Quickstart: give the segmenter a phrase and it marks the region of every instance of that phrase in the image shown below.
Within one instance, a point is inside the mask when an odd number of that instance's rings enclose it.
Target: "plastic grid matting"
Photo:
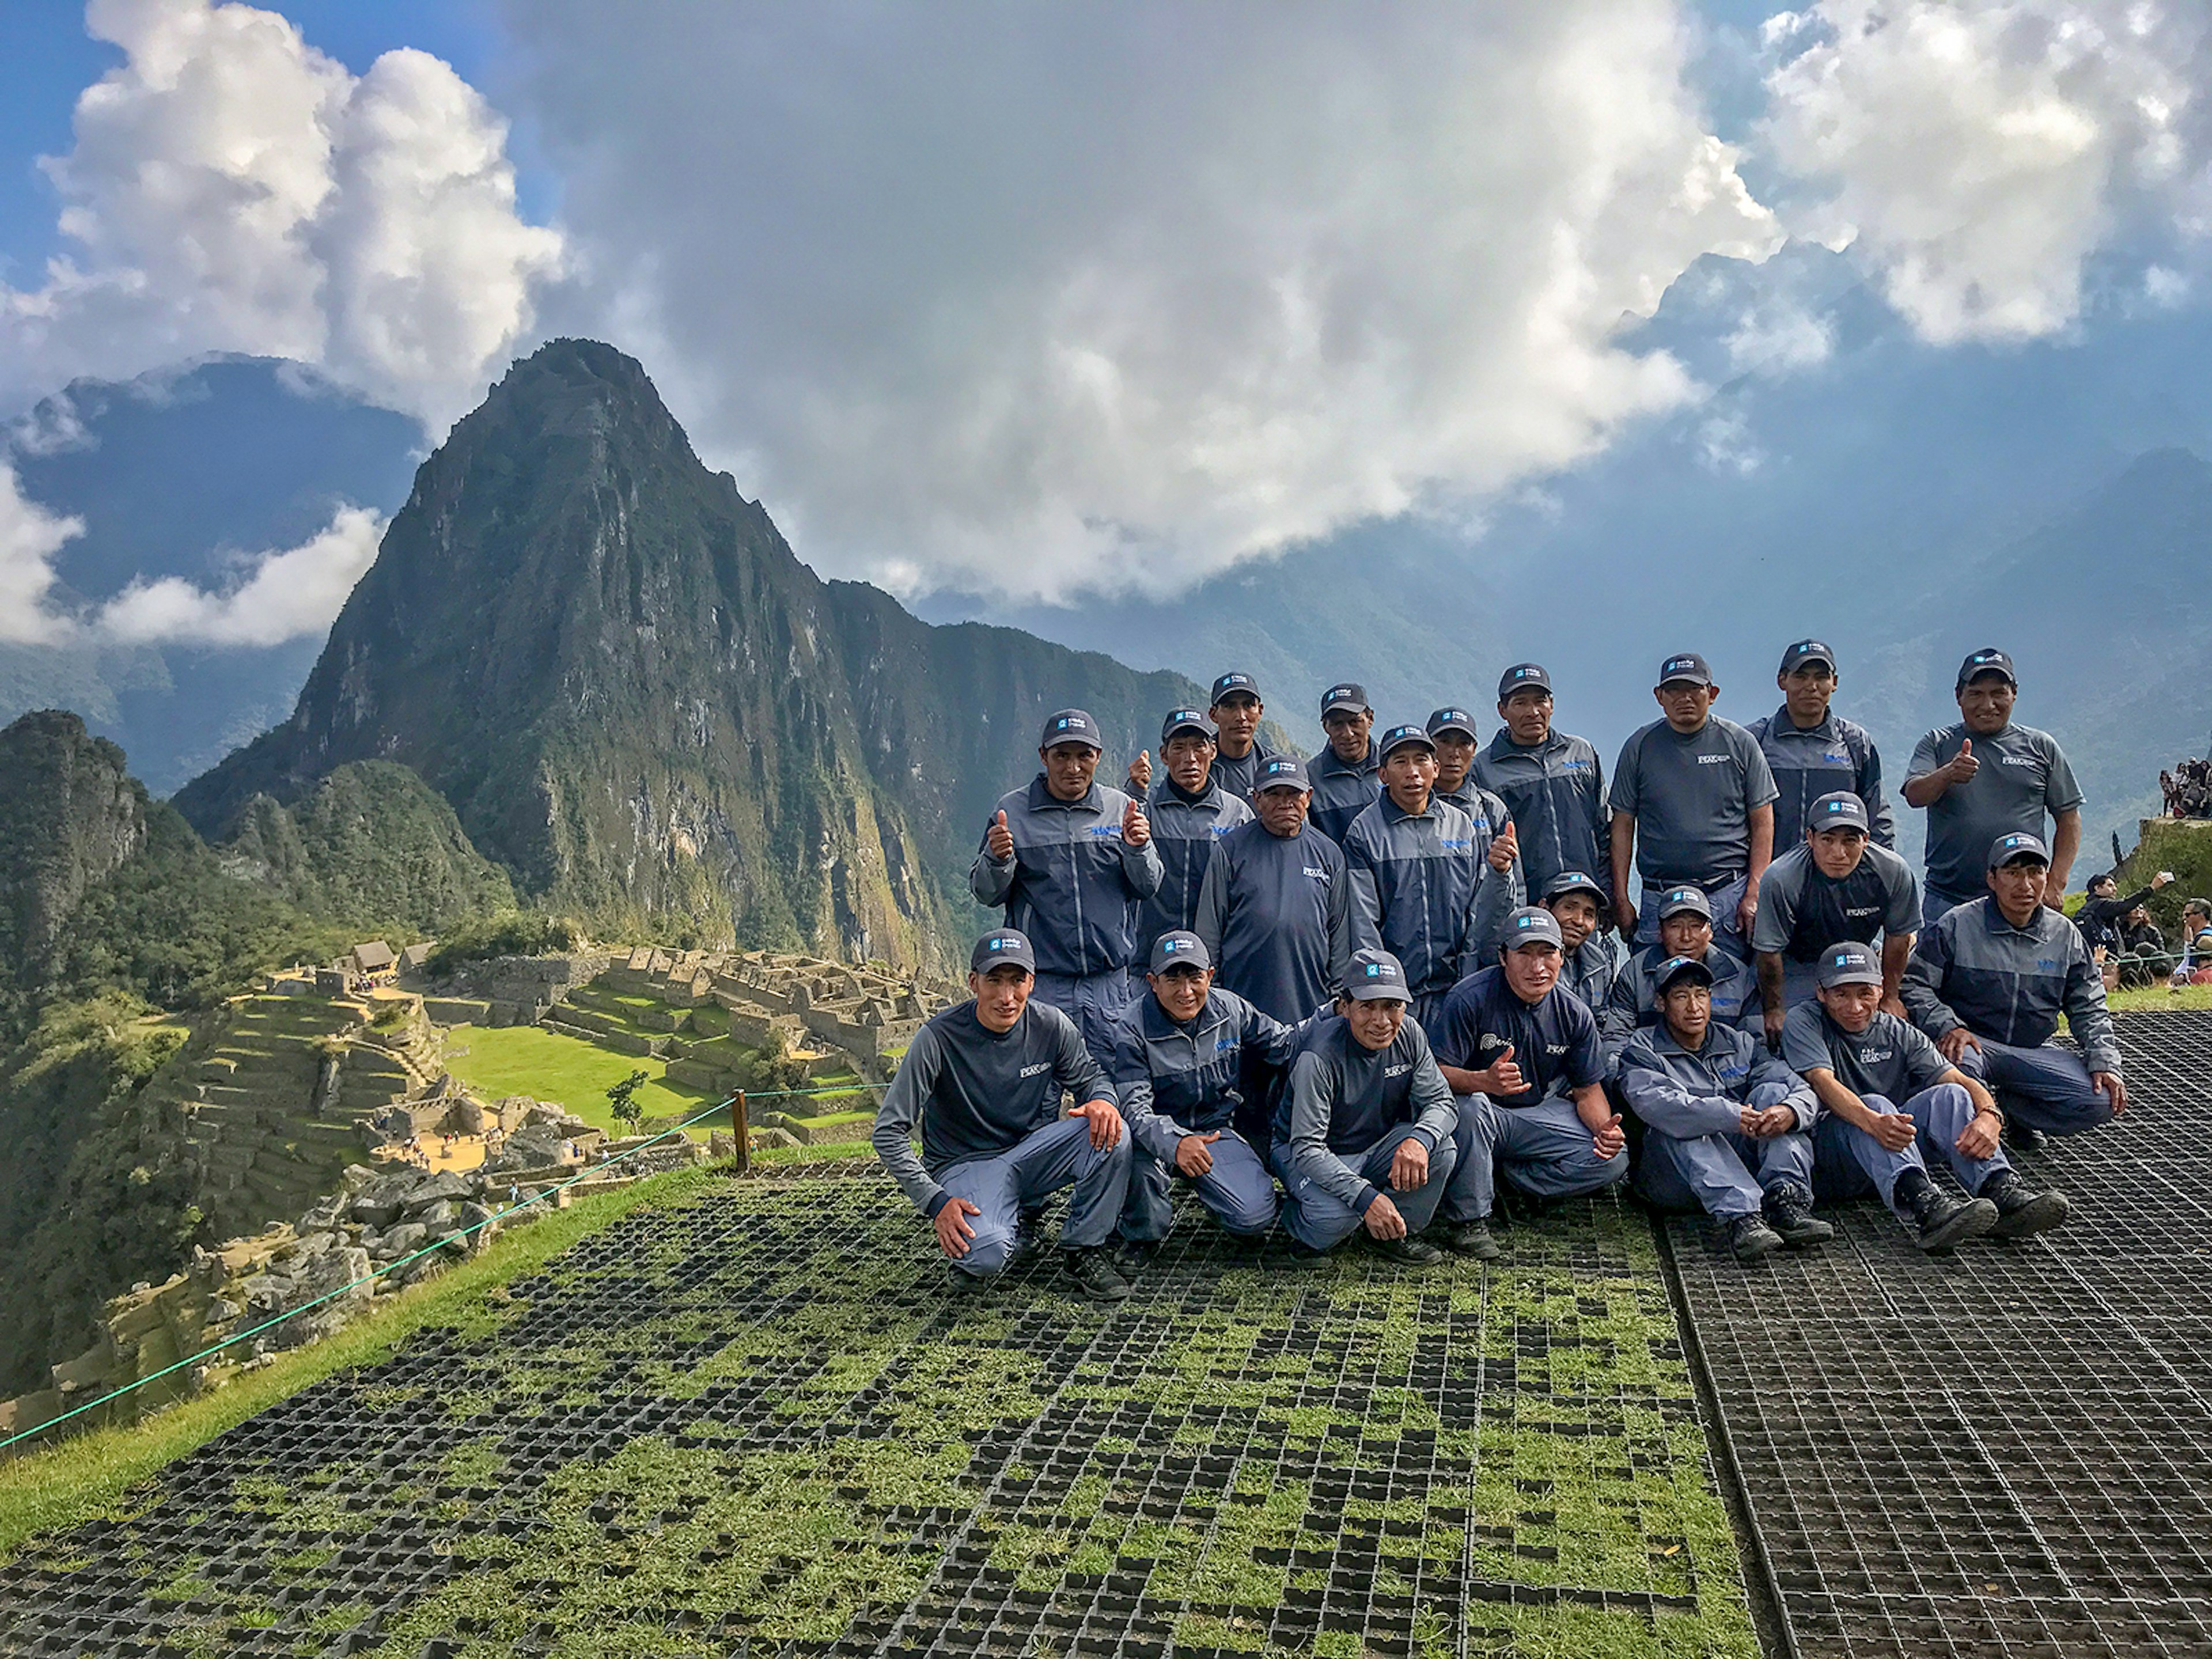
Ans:
[[[2119,1019],[2134,1109],[2114,1126],[2014,1159],[2035,1182],[2068,1193],[2075,1214],[2059,1231],[2017,1243],[1972,1243],[1947,1256],[1924,1257],[1878,1205],[1839,1210],[1835,1243],[1748,1273],[1723,1258],[1694,1218],[1668,1223],[1681,1286],[1796,1650],[1801,1656],[2005,1656],[2017,1659],[2212,1654],[2212,1156],[2203,1132],[2212,1099],[2212,1015],[2158,1012]]]
[[[1638,1215],[1607,1200],[1510,1230],[1507,1262],[1407,1273],[1354,1248],[1316,1264],[1231,1243],[1189,1214],[1128,1304],[1103,1311],[1060,1296],[1048,1257],[981,1293],[951,1291],[916,1220],[883,1181],[726,1185],[684,1206],[640,1212],[576,1246],[476,1328],[424,1332],[386,1364],[332,1379],[244,1425],[166,1472],[117,1518],[41,1540],[0,1571],[0,1650],[20,1654],[830,1655],[1680,1654],[1748,1659],[1756,1648],[1652,1237]]]

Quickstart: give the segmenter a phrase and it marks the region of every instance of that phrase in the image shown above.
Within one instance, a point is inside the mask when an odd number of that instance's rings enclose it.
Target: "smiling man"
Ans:
[[[2009,655],[1993,647],[1972,653],[1960,665],[1954,690],[1961,721],[1923,735],[1911,758],[1903,791],[1907,804],[1928,811],[1923,925],[1932,927],[1949,908],[1977,900],[1983,890],[1983,858],[1994,839],[2012,833],[2029,834],[2051,849],[2043,902],[2059,908],[2081,840],[2082,794],[2063,750],[2049,733],[2012,723],[2019,685]],[[2052,823],[2046,842],[2046,814]]]
[[[1378,798],[1381,756],[1371,735],[1375,716],[1363,686],[1345,682],[1329,688],[1322,696],[1321,720],[1327,743],[1323,752],[1309,767],[1313,794],[1311,818],[1315,827],[1340,845],[1353,820]]]
[[[1711,906],[1700,889],[1686,884],[1663,892],[1652,908],[1658,919],[1659,942],[1637,953],[1616,977],[1600,1018],[1609,1058],[1615,1058],[1635,1031],[1655,1025],[1661,1018],[1656,982],[1658,969],[1671,959],[1688,957],[1709,969],[1708,994],[1713,1020],[1753,1031],[1759,1028],[1760,1008],[1756,976],[1747,965],[1716,945]]]
[[[1613,985],[1626,965],[1627,953],[1620,939],[1605,924],[1604,888],[1588,873],[1569,869],[1554,877],[1546,888],[1540,902],[1556,918],[1561,931],[1565,957],[1560,981],[1597,1015],[1606,1007]]]
[[[1554,691],[1545,667],[1526,661],[1506,669],[1498,684],[1497,707],[1503,727],[1474,758],[1472,777],[1501,800],[1514,827],[1527,891],[1541,892],[1565,870],[1580,870],[1603,880],[1609,869],[1610,836],[1601,766],[1596,750],[1585,739],[1553,730]]]
[[[1721,691],[1702,655],[1680,652],[1662,662],[1653,693],[1664,717],[1638,730],[1623,746],[1611,788],[1610,862],[1616,914],[1622,933],[1648,945],[1658,937],[1650,903],[1658,891],[1692,884],[1710,896],[1715,931],[1728,953],[1747,961],[1759,884],[1771,858],[1777,787],[1760,745],[1746,729],[1711,714]],[[1629,898],[1632,854],[1644,884],[1642,902]]]
[[[2072,1134],[2099,1127],[2127,1109],[2127,1095],[2100,971],[2073,922],[2046,902],[2050,854],[2037,836],[2017,832],[1998,836],[1986,853],[1986,896],[1948,910],[1921,935],[1905,976],[1903,998],[1914,1023],[1961,1073],[1989,1085],[2003,1109],[2014,1145],[2033,1147],[2045,1133]],[[2081,1055],[2052,1042],[2063,1015]]]
[[[1231,796],[1214,776],[1216,736],[1199,710],[1181,708],[1164,719],[1160,740],[1164,775],[1153,781],[1147,803],[1153,842],[1163,871],[1158,890],[1142,902],[1131,969],[1133,979],[1143,978],[1153,943],[1168,933],[1189,930],[1194,923],[1200,890],[1216,843],[1254,815],[1243,796]]]
[[[1775,805],[1773,846],[1784,851],[1802,842],[1811,804],[1822,796],[1845,791],[1859,799],[1865,811],[1870,839],[1881,848],[1894,848],[1894,824],[1883,788],[1880,755],[1865,728],[1832,712],[1831,703],[1840,680],[1836,653],[1824,641],[1810,639],[1796,641],[1784,651],[1776,678],[1785,702],[1771,716],[1762,716],[1747,727],[1763,750],[1779,792]]]
[[[1455,1166],[1453,1100],[1419,1025],[1406,1018],[1407,990],[1402,968],[1387,951],[1363,951],[1353,955],[1334,1013],[1314,1022],[1296,1059],[1273,1123],[1273,1163],[1286,1189],[1281,1215],[1286,1229],[1308,1249],[1325,1252],[1362,1229],[1378,1255],[1407,1265],[1431,1266],[1443,1253],[1423,1238]]]
[[[1771,864],[1760,884],[1760,903],[1752,937],[1766,1036],[1778,1042],[1785,1011],[1814,995],[1816,968],[1832,945],[1846,942],[1881,945],[1887,1012],[1903,1017],[1900,988],[1921,919],[1918,884],[1903,858],[1870,841],[1868,811],[1859,794],[1841,791],[1820,797],[1808,807],[1803,839]]]
[[[1275,756],[1261,763],[1254,795],[1255,819],[1235,829],[1218,844],[1203,879],[1194,928],[1218,970],[1221,983],[1278,1021],[1295,1024],[1324,1006],[1341,981],[1352,946],[1345,859],[1337,845],[1310,825],[1308,817],[1311,797],[1304,763],[1295,756]]]
[[[1064,1012],[1032,999],[1035,957],[1030,939],[1015,929],[984,934],[971,951],[970,1000],[937,1014],[920,1029],[888,1087],[872,1134],[876,1153],[908,1199],[932,1223],[937,1246],[963,1280],[997,1275],[1029,1243],[1023,1218],[1054,1192],[1073,1188],[1061,1237],[1067,1275],[1084,1295],[1102,1303],[1123,1299],[1129,1291],[1105,1249],[1125,1206],[1131,1152],[1113,1091]],[[1060,1116],[1063,1090],[1079,1103],[1067,1118]],[[913,1139],[918,1127],[922,1150],[917,1158]]]
[[[1131,995],[1127,967],[1135,956],[1139,908],[1160,886],[1164,873],[1148,817],[1135,799],[1094,781],[1103,748],[1096,720],[1085,710],[1070,708],[1048,717],[1038,744],[1042,770],[1027,787],[1006,793],[997,805],[969,872],[970,891],[980,904],[1004,908],[1006,926],[1034,940],[1036,997],[1073,1018],[1101,1069],[1111,1063],[1114,1022]]]

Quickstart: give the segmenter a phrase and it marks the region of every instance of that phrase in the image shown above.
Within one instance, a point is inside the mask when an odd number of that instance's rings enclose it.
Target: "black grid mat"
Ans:
[[[1837,1242],[1747,1273],[1719,1255],[1694,1219],[1668,1224],[1680,1285],[1799,1655],[2047,1656],[2212,1655],[2212,1015],[2160,1013],[2120,1019],[2135,1109],[2118,1125],[2014,1161],[2075,1201],[2075,1218],[2060,1231],[2015,1244],[1972,1243],[1947,1257],[1924,1257],[1876,1205],[1839,1211]]]

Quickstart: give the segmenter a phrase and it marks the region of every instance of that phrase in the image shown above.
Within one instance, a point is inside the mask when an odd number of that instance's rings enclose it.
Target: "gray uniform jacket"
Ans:
[[[1796,1110],[1800,1132],[1812,1127],[1819,1114],[1817,1098],[1810,1085],[1748,1032],[1717,1024],[1709,1027],[1702,1048],[1695,1052],[1684,1048],[1664,1022],[1634,1034],[1621,1051],[1619,1076],[1621,1091],[1639,1118],[1654,1131],[1676,1139],[1738,1132],[1741,1109],[1748,1104],[1754,1088],[1776,1084],[1790,1091],[1784,1102]]]
[[[1238,827],[1220,842],[1206,870],[1193,929],[1206,945],[1223,984],[1285,1024],[1303,1020],[1328,1001],[1344,977],[1352,949],[1349,886],[1343,854],[1335,843],[1308,824],[1295,837],[1276,837],[1255,818]]]
[[[1628,951],[1613,930],[1607,929],[1594,933],[1565,959],[1559,982],[1579,997],[1595,1015],[1607,1006],[1613,987],[1626,964]]]
[[[1156,892],[1142,902],[1134,950],[1128,965],[1140,972],[1147,964],[1152,945],[1164,933],[1194,928],[1200,890],[1215,843],[1255,815],[1251,808],[1210,780],[1207,790],[1194,799],[1163,776],[1152,787],[1147,811],[1164,876]]]
[[[1486,867],[1492,845],[1510,820],[1510,815],[1503,799],[1479,784],[1471,770],[1458,789],[1451,791],[1437,790],[1437,798],[1457,806],[1468,814],[1474,825],[1475,854]],[[1522,858],[1516,853],[1505,875],[1510,891],[1504,915],[1530,902]],[[1482,963],[1470,963],[1468,972]]]
[[[1391,1045],[1380,1052],[1368,1050],[1352,1036],[1344,1018],[1332,1015],[1312,1023],[1288,1085],[1288,1146],[1292,1168],[1355,1211],[1364,1214],[1377,1191],[1340,1152],[1361,1157],[1394,1127],[1409,1123],[1431,1153],[1453,1135],[1457,1125],[1457,1108],[1418,1021],[1407,1016]]]
[[[1905,859],[1883,847],[1869,844],[1852,874],[1838,880],[1820,872],[1808,846],[1802,842],[1771,863],[1761,882],[1751,943],[1754,951],[1773,952],[1802,963],[1814,962],[1829,946],[1845,940],[1870,945],[1880,936],[1896,937],[1917,933],[1923,921],[1918,884]]]
[[[1920,936],[1902,987],[1902,997],[1916,1026],[1933,1040],[1961,1025],[1978,1037],[2020,1048],[2037,1048],[2049,1042],[2063,1014],[2091,1070],[2119,1073],[2120,1058],[2100,973],[2078,930],[2060,911],[2039,907],[2026,928],[2014,928],[1990,896],[1949,909]]]
[[[1972,781],[1949,787],[1927,811],[1926,866],[1929,888],[1953,902],[1965,902],[1985,892],[1986,857],[1994,841],[2002,835],[2022,831],[2045,839],[2050,832],[2044,820],[2080,808],[2084,798],[2062,750],[2048,732],[2010,724],[1991,737],[1973,736],[1957,723],[1927,733],[1917,745],[1907,769],[1907,781],[1929,774],[1957,757],[1963,740],[1971,736],[1978,768]]]
[[[1499,874],[1479,854],[1473,819],[1461,808],[1432,796],[1424,813],[1411,816],[1386,794],[1356,817],[1342,844],[1352,891],[1351,918],[1354,949],[1378,948],[1399,957],[1409,993],[1415,997],[1444,991],[1483,963],[1516,902],[1510,873]]]
[[[1867,810],[1873,842],[1887,849],[1895,847],[1894,816],[1883,790],[1880,755],[1865,728],[1832,712],[1811,729],[1796,727],[1786,704],[1771,715],[1754,720],[1747,727],[1763,750],[1779,792],[1774,805],[1774,848],[1778,854],[1804,841],[1806,815],[1814,801],[1832,792],[1856,794]]]
[[[1139,849],[1121,840],[1122,818],[1130,799],[1120,790],[1097,785],[1079,802],[1062,802],[1051,794],[1042,773],[1027,787],[1003,795],[994,811],[1005,811],[1014,843],[1013,855],[1002,862],[990,856],[986,838],[969,872],[971,893],[981,905],[1005,908],[1005,925],[1029,935],[1040,973],[1079,976],[1125,969],[1134,955],[1138,906],[1158,891],[1164,874],[1159,854],[1149,842]]]
[[[1243,1097],[1239,1085],[1247,1048],[1276,1066],[1288,1064],[1301,1036],[1300,1029],[1277,1022],[1235,994],[1214,987],[1196,1018],[1186,1024],[1174,1021],[1149,990],[1129,1004],[1117,1021],[1112,1076],[1123,1115],[1138,1147],[1171,1165],[1179,1140],[1188,1135],[1230,1129]]]
[[[1514,743],[1503,729],[1476,755],[1469,776],[1499,798],[1516,827],[1528,891],[1540,894],[1561,872],[1576,869],[1591,876],[1602,887],[1610,888],[1610,831],[1601,763],[1595,748],[1583,738],[1554,732],[1540,745],[1525,746]]]
[[[1275,752],[1255,737],[1252,747],[1244,757],[1235,758],[1217,753],[1212,766],[1212,781],[1226,795],[1248,807],[1260,766]]]
[[[1353,820],[1376,800],[1380,792],[1378,745],[1370,737],[1366,757],[1357,763],[1346,763],[1338,757],[1333,746],[1325,744],[1317,757],[1307,764],[1313,795],[1307,822],[1340,845]]]
[[[1656,969],[1670,957],[1662,945],[1653,945],[1635,954],[1617,975],[1600,1018],[1601,1030],[1609,1048],[1622,1046],[1633,1032],[1660,1022],[1653,984]],[[1713,1024],[1739,1026],[1764,1038],[1763,1006],[1753,970],[1717,946],[1710,946],[1704,960],[1715,975],[1711,991]]]

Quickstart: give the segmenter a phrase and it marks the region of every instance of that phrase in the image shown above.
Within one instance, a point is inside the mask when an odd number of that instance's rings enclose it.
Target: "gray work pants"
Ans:
[[[1285,1188],[1280,1212],[1284,1227],[1301,1243],[1316,1250],[1328,1250],[1361,1228],[1364,1216],[1295,1168],[1288,1144],[1278,1142],[1272,1150],[1273,1164]],[[1421,1232],[1434,1217],[1455,1166],[1455,1149],[1449,1139],[1429,1153],[1427,1179],[1420,1188],[1401,1192],[1389,1183],[1396,1147],[1416,1133],[1410,1124],[1391,1130],[1363,1153],[1338,1154],[1394,1203],[1404,1220],[1409,1236]]]
[[[1984,1083],[1997,1098],[2001,1111],[2024,1125],[2049,1133],[2069,1135],[2100,1127],[2113,1116],[2109,1099],[2094,1087],[2084,1060],[2072,1051],[2051,1046],[2023,1048],[1982,1038],[1978,1050],[1969,1045],[1959,1063],[1960,1070]]]
[[[1815,1153],[1811,1133],[1801,1130],[1763,1139],[1718,1133],[1682,1139],[1647,1129],[1635,1181],[1638,1193],[1652,1204],[1668,1209],[1699,1209],[1722,1221],[1760,1212],[1765,1194],[1780,1185],[1794,1185],[1809,1195],[1813,1186]],[[1759,1110],[1782,1103],[1790,1091],[1784,1085],[1765,1084],[1753,1090],[1749,1104]]]
[[[1814,1130],[1816,1190],[1822,1198],[1845,1199],[1876,1194],[1895,1212],[1895,1183],[1906,1169],[1927,1170],[1925,1153],[1947,1164],[1968,1194],[1977,1194],[1992,1176],[2010,1168],[2001,1146],[1987,1159],[1972,1159],[1957,1151],[1955,1143],[1975,1114],[1971,1096],[1958,1084],[1936,1084],[1909,1098],[1901,1109],[1878,1094],[1861,1097],[1869,1109],[1883,1116],[1902,1111],[1914,1121],[1919,1133],[1903,1152],[1891,1152],[1869,1134],[1832,1113],[1824,1113]]]
[[[1035,975],[1032,997],[1063,1012],[1076,1024],[1085,1046],[1102,1072],[1109,1073],[1113,1064],[1115,1021],[1132,997],[1131,981],[1126,969],[1118,969],[1086,976],[1040,972]]]
[[[1597,1156],[1590,1129],[1582,1121],[1571,1100],[1553,1096],[1526,1107],[1504,1107],[1482,1094],[1455,1095],[1460,1119],[1454,1138],[1459,1161],[1443,1210],[1447,1220],[1460,1221],[1487,1218],[1492,1208],[1496,1180],[1500,1175],[1523,1191],[1542,1198],[1571,1196],[1598,1191],[1626,1177],[1630,1164],[1625,1149],[1608,1160]]]
[[[1072,1249],[1106,1243],[1125,1205],[1133,1144],[1126,1130],[1110,1148],[1092,1147],[1088,1119],[1069,1116],[1036,1130],[1008,1150],[988,1157],[968,1159],[931,1172],[947,1194],[977,1206],[980,1213],[967,1218],[974,1235],[968,1255],[953,1260],[954,1267],[971,1275],[987,1278],[1003,1270],[1012,1252],[1023,1210],[1035,1208],[1053,1193],[1073,1187],[1069,1209],[1060,1234],[1062,1246]]]
[[[1278,1211],[1273,1180],[1261,1154],[1233,1130],[1224,1130],[1210,1147],[1213,1164],[1208,1173],[1194,1177],[1180,1176],[1169,1164],[1140,1147],[1135,1150],[1121,1229],[1121,1237],[1136,1242],[1155,1242],[1167,1237],[1171,1227],[1171,1182],[1177,1178],[1188,1181],[1200,1200],[1227,1231],[1244,1237],[1263,1236],[1273,1226]]]

